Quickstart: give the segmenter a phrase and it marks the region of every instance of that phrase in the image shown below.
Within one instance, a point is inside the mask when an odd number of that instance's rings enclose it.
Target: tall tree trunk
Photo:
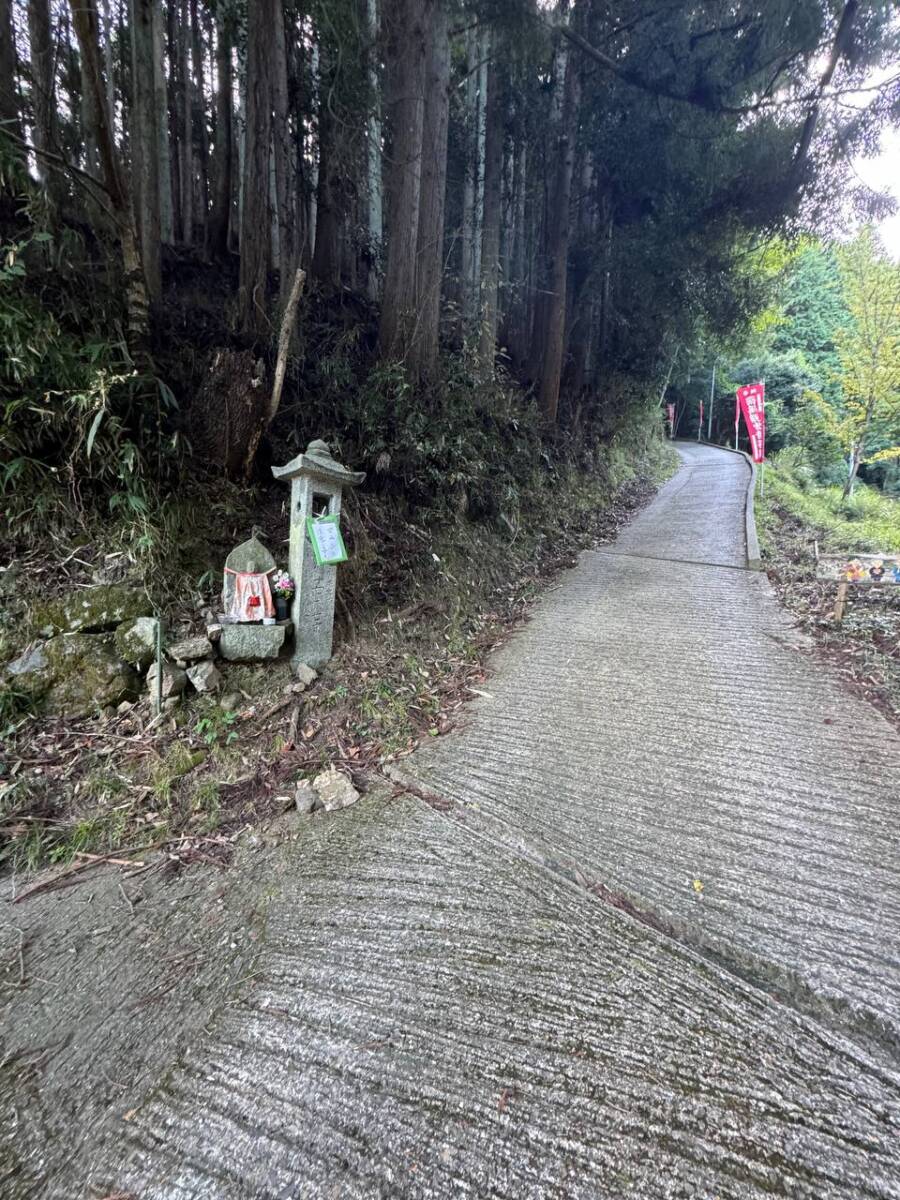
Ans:
[[[422,155],[422,172],[417,241],[416,286],[419,323],[411,359],[411,374],[422,381],[435,376],[438,361],[441,287],[443,275],[444,221],[446,189],[449,112],[450,52],[447,11],[443,0],[438,0],[432,24],[427,63]]]
[[[59,153],[56,136],[56,108],[53,80],[54,68],[51,37],[49,0],[28,0],[28,18],[34,123],[33,137],[36,154],[38,174],[45,186],[52,208],[57,209],[63,197],[62,181],[57,169],[49,166],[42,153]]]
[[[0,0],[0,127],[18,138],[22,132],[19,108],[19,100],[16,88],[16,52],[12,19],[12,0]]]
[[[572,256],[573,261],[570,273],[571,310],[569,367],[564,375],[567,389],[574,395],[580,395],[586,384],[594,325],[595,290],[591,285],[591,275],[596,239],[596,208],[593,201],[593,158],[585,152],[580,169],[577,209],[577,239]]]
[[[156,125],[155,46],[153,12],[154,0],[130,0],[130,13],[132,64],[132,171],[135,208],[147,289],[151,301],[159,298],[161,289],[159,177],[158,172],[158,142]]]
[[[96,177],[104,175],[101,157],[96,138],[96,129],[92,114],[91,84],[87,74],[87,65],[83,54],[77,54],[77,71],[73,71],[73,79],[77,72],[80,88],[78,102],[79,106],[77,110],[80,120],[83,137],[84,167],[86,172]],[[111,114],[112,110],[107,110]]]
[[[490,31],[487,27],[481,29],[477,42],[478,70],[476,135],[475,204],[473,284],[473,312],[476,322],[481,318],[481,259],[484,200],[488,66]]]
[[[317,233],[317,217],[319,166],[319,160],[318,155],[311,155],[310,159],[309,176],[309,186],[307,194],[307,202],[308,256],[311,264]],[[313,85],[313,94],[317,112],[318,110],[320,87],[320,73],[319,64],[320,56],[318,39],[313,39],[310,49],[310,72]]]
[[[179,15],[175,22],[176,44],[175,51],[178,61],[177,109],[178,113],[180,158],[179,173],[182,242],[189,245],[193,242],[194,230],[193,201],[193,130],[189,57],[188,47],[190,24],[189,0],[181,0]],[[169,0],[174,6],[179,0]],[[251,11],[257,6],[251,5]]]
[[[201,230],[201,243],[205,252],[208,246],[209,186],[209,143],[205,109],[204,76],[204,51],[202,33],[198,15],[197,0],[190,0],[192,84],[190,89],[195,170],[194,177],[198,185],[197,200],[195,206]]]
[[[514,361],[521,362],[524,357],[522,350],[524,342],[523,329],[527,308],[525,300],[526,269],[526,147],[524,138],[513,149],[514,158],[511,205],[513,231],[509,273],[510,299],[504,319],[505,340]]]
[[[243,170],[243,199],[241,219],[239,295],[239,320],[244,333],[261,337],[268,332],[267,303],[270,228],[269,189],[268,185],[272,123],[272,101],[270,65],[272,58],[276,0],[257,0],[249,6],[247,27],[245,148]]]
[[[492,375],[497,336],[502,169],[503,163],[503,90],[499,63],[495,53],[491,59],[488,74],[484,152],[484,202],[482,228],[481,275],[481,302],[479,348],[480,369],[484,375]]]
[[[597,358],[602,361],[605,357],[608,349],[612,298],[612,253],[614,226],[614,217],[611,204],[604,206],[605,225],[603,249],[603,276],[601,294],[601,310],[597,343]]]
[[[233,144],[234,132],[232,91],[233,87],[232,45],[233,36],[231,20],[223,5],[218,7],[217,14],[216,72],[215,185],[215,198],[211,223],[210,248],[215,257],[227,256],[229,223],[232,201],[233,179]]]
[[[181,116],[180,63],[179,47],[180,43],[179,22],[180,0],[166,0],[166,21],[168,60],[167,95],[168,107],[168,132],[169,138],[173,215],[176,237],[183,240],[184,225],[182,207],[182,189],[181,185],[182,163],[181,145],[183,130],[183,124]]]
[[[287,46],[283,4],[277,4],[274,31],[274,58],[271,65],[273,102],[273,150],[275,173],[276,206],[280,260],[280,295],[282,308],[287,302],[295,276],[296,258],[294,239],[295,227],[293,218],[295,191],[292,148],[290,135]]]
[[[421,170],[426,62],[433,10],[432,0],[397,0],[389,16],[385,14],[387,40],[388,118],[390,123],[391,141],[388,169],[388,209],[387,254],[379,337],[381,357],[390,361],[405,361],[416,331],[416,255],[421,187]]]
[[[556,424],[565,340],[565,325],[568,285],[568,263],[570,216],[569,212],[575,149],[575,132],[580,90],[578,64],[574,55],[569,55],[566,67],[564,94],[556,159],[555,184],[550,214],[548,247],[550,260],[550,294],[548,298],[546,328],[539,384],[539,406],[545,423],[550,427]]]
[[[378,76],[378,9],[377,0],[366,0],[367,56],[368,111],[367,126],[367,195],[368,269],[367,289],[370,299],[376,299],[378,291],[378,273],[375,267],[375,257],[381,245],[383,234],[382,181],[382,129],[380,113],[380,92]]]
[[[154,67],[154,100],[156,124],[157,171],[159,195],[160,233],[162,242],[171,246],[175,241],[169,127],[168,97],[165,64],[165,39],[164,16],[160,3],[153,3]]]
[[[530,353],[530,373],[536,379],[540,379],[543,368],[550,308],[552,264],[551,243],[554,218],[555,189],[557,181],[558,144],[563,130],[564,101],[569,55],[569,45],[561,38],[555,47],[552,72],[554,84],[551,94],[548,142],[543,155],[543,192],[538,234],[532,298],[533,307],[531,324]],[[566,0],[559,0],[557,7],[560,13],[565,13],[568,7]]]
[[[116,148],[106,98],[99,46],[99,22],[95,0],[70,0],[73,24],[80,48],[90,116],[102,166],[104,187],[120,233],[130,345],[135,352],[144,357],[149,331],[149,307],[147,290],[133,216],[126,176]]]
[[[103,19],[101,37],[101,45],[106,76],[107,107],[114,125],[115,121],[116,101],[115,90],[116,80],[113,50],[114,40],[114,27],[111,9],[111,0],[104,0],[103,7]]]
[[[475,31],[470,27],[466,32],[466,70],[464,136],[464,170],[462,214],[461,261],[460,273],[461,294],[460,299],[464,323],[467,329],[474,325],[475,311],[474,301],[476,198],[477,159],[475,150],[478,119],[477,75],[477,43]]]
[[[334,85],[333,52],[327,47],[320,50],[320,76],[318,130],[319,153],[316,204],[316,231],[312,267],[313,277],[328,288],[339,288],[341,281],[341,264],[342,184],[335,162],[335,120],[331,99]]]

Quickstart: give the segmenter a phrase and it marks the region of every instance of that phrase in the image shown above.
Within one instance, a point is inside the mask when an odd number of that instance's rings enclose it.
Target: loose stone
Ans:
[[[317,776],[313,781],[312,787],[317,794],[322,807],[327,811],[334,811],[351,806],[360,798],[359,794],[353,786],[349,779],[335,768],[331,767]]]
[[[158,622],[154,617],[140,616],[126,621],[118,627],[114,635],[116,648],[121,658],[140,670],[145,670],[155,658],[156,650]]]
[[[207,693],[219,690],[223,682],[222,677],[212,661],[206,660],[197,663],[187,669],[187,678],[197,692],[202,693]]]
[[[302,662],[296,664],[294,671],[297,680],[306,687],[311,686],[318,678],[318,673],[306,664]]]
[[[163,698],[167,698],[179,695],[185,690],[187,683],[187,676],[183,670],[168,663],[162,663],[162,681],[161,690]],[[151,698],[156,695],[157,664],[153,663],[147,673],[147,683]]]
[[[295,805],[298,812],[302,815],[308,815],[316,808],[318,801],[318,796],[312,785],[305,781],[298,785],[295,794]]]
[[[167,652],[172,658],[190,662],[211,657],[214,649],[205,634],[180,640],[167,647]]]

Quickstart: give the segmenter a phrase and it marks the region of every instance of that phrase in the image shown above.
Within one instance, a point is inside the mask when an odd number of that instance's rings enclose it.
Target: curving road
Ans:
[[[712,449],[683,447],[684,468],[612,546],[586,555],[495,662],[496,673],[465,730],[429,746],[406,764],[406,776],[441,812],[411,794],[374,797],[344,813],[303,823],[294,842],[253,854],[240,874],[230,931],[197,918],[191,943],[208,976],[217,954],[229,961],[231,983],[201,993],[180,985],[170,1020],[119,1002],[69,1049],[68,1069],[125,1081],[106,1112],[55,1071],[66,1098],[65,1123],[50,1104],[17,1125],[17,1196],[131,1193],[144,1200],[407,1197],[437,1198],[848,1198],[900,1197],[900,890],[897,821],[900,739],[875,712],[841,691],[797,642],[760,575],[744,570],[743,509],[748,473],[742,458]],[[66,968],[70,995],[120,996],[136,944],[109,961],[100,987],[97,960]],[[142,918],[148,929],[184,929],[190,910],[156,895]],[[253,960],[233,966],[241,923],[253,912]],[[143,1070],[130,1076],[120,1058],[130,1035]],[[176,1047],[166,1032],[181,1019],[191,1036]]]

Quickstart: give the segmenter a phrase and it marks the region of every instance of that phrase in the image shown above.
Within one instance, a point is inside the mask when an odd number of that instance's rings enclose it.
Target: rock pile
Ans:
[[[72,595],[45,604],[35,616],[40,638],[4,668],[2,684],[26,696],[49,714],[78,718],[95,714],[104,709],[136,700],[145,686],[155,695],[158,624],[150,601],[144,590],[121,583],[104,583],[81,589]],[[190,683],[199,692],[216,691],[222,679],[211,660],[215,650],[206,636],[183,639],[165,648],[162,691],[164,699],[182,694]]]
[[[72,595],[44,604],[32,618],[40,636],[5,667],[0,666],[0,687],[15,691],[51,715],[81,718],[136,701],[143,693],[156,700],[158,622],[149,599],[143,589],[120,582],[107,582],[80,589]],[[206,633],[163,640],[161,697],[169,708],[191,691],[205,695],[223,693],[225,681],[221,668],[230,662],[264,661],[276,657],[287,632],[287,626],[217,625],[210,609]],[[292,690],[303,691],[317,679],[316,672],[300,662]],[[223,707],[233,710],[241,704],[240,693],[229,693],[222,698]]]

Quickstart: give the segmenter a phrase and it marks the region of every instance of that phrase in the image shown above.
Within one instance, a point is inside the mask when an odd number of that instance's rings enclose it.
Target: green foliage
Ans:
[[[15,519],[20,532],[43,529],[47,521],[95,505],[142,526],[164,480],[173,476],[181,449],[174,425],[177,406],[172,393],[161,380],[135,369],[122,339],[115,332],[118,323],[93,292],[85,295],[83,272],[86,265],[76,237],[64,231],[54,236],[36,225],[30,185],[22,184],[26,189],[20,197],[23,222],[21,236],[0,246],[0,446],[3,450],[0,485],[7,514]]]
[[[887,257],[868,227],[851,243],[839,251],[838,258],[844,294],[850,319],[836,334],[843,402],[842,416],[835,424],[835,432],[847,451],[858,461],[880,461],[900,457],[900,266]]]
[[[237,720],[237,714],[231,711],[227,711],[212,703],[205,711],[204,715],[198,720],[193,730],[209,747],[222,743],[226,746],[237,740],[238,735],[234,727]]]
[[[776,354],[790,355],[804,367],[810,376],[810,385],[832,405],[840,403],[840,391],[837,378],[839,364],[836,344],[837,332],[848,324],[849,316],[844,297],[836,258],[831,247],[818,242],[808,242],[788,264],[785,273],[782,303],[782,315],[772,341],[772,348]]]
[[[900,501],[890,499],[876,489],[860,484],[852,496],[844,499],[842,486],[823,486],[816,484],[801,447],[791,447],[774,456],[766,471],[766,498],[760,504],[760,513],[764,526],[771,523],[771,511],[776,505],[819,531],[821,552],[900,552]]]

